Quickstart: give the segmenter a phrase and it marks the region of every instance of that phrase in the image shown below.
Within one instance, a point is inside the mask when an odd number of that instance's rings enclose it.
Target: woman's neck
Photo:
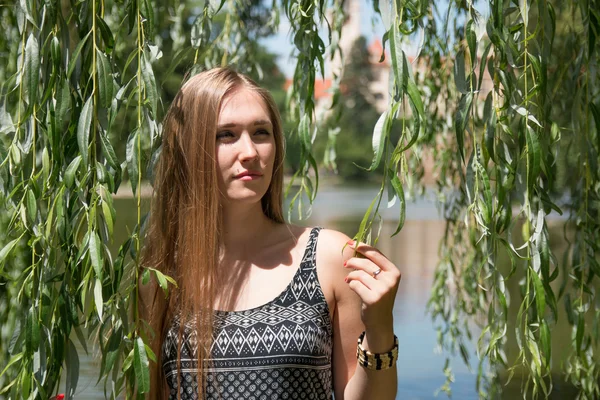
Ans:
[[[258,241],[266,237],[268,232],[273,228],[274,221],[265,216],[260,202],[247,207],[244,205],[225,207],[223,211],[223,233],[222,240],[223,250],[228,253],[234,252],[235,253],[243,252],[247,248],[256,248]]]

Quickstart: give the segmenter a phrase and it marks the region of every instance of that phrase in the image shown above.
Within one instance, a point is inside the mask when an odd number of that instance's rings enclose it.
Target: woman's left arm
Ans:
[[[401,275],[397,267],[375,248],[362,243],[358,244],[351,242],[341,255],[340,250],[350,238],[337,232],[329,231],[327,248],[331,249],[325,257],[328,263],[327,269],[332,272],[333,289],[336,303],[333,323],[334,327],[333,372],[335,398],[339,400],[395,399],[397,388],[397,375],[395,363],[391,368],[380,370],[372,370],[357,364],[357,342],[359,336],[364,330],[365,334],[362,347],[372,353],[388,353],[394,346],[393,317],[393,306]],[[363,257],[354,257],[355,252]]]

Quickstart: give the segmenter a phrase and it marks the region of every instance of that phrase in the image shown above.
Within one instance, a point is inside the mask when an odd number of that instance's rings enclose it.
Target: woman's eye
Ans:
[[[268,135],[266,136],[270,135],[270,132],[264,129],[260,129],[256,131],[255,134],[262,135]]]
[[[232,132],[228,131],[224,131],[222,132],[218,132],[216,136],[217,139],[230,138],[234,136]]]

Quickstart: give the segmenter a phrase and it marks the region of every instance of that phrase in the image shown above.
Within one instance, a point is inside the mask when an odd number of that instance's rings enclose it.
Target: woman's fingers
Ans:
[[[381,268],[371,261],[372,260],[361,258],[353,257],[344,262],[344,267],[363,271],[372,276],[377,273],[375,272]]]
[[[363,271],[378,281],[383,281],[391,283],[393,285],[397,284],[400,279],[400,273],[393,263],[391,268],[385,269],[371,260],[364,258],[352,257],[345,262],[344,267],[347,268]]]
[[[372,286],[374,282],[372,282],[373,278],[371,277],[363,271],[353,271],[346,277],[346,281],[351,289],[358,295],[365,304],[372,304],[376,302],[379,298],[376,292],[371,289],[366,282],[370,282]]]
[[[358,243],[354,241],[349,241],[348,245],[374,263],[380,268],[385,271],[392,270],[397,270],[394,264],[389,260],[376,248],[363,243]]]

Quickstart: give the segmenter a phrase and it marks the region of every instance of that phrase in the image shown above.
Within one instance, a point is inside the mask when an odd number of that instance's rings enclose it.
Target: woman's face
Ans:
[[[258,202],[265,194],[271,182],[276,149],[272,125],[269,115],[268,108],[260,96],[252,91],[242,87],[234,91],[223,99],[218,119],[216,139],[216,157],[219,180],[219,188],[226,203],[239,202]]]

